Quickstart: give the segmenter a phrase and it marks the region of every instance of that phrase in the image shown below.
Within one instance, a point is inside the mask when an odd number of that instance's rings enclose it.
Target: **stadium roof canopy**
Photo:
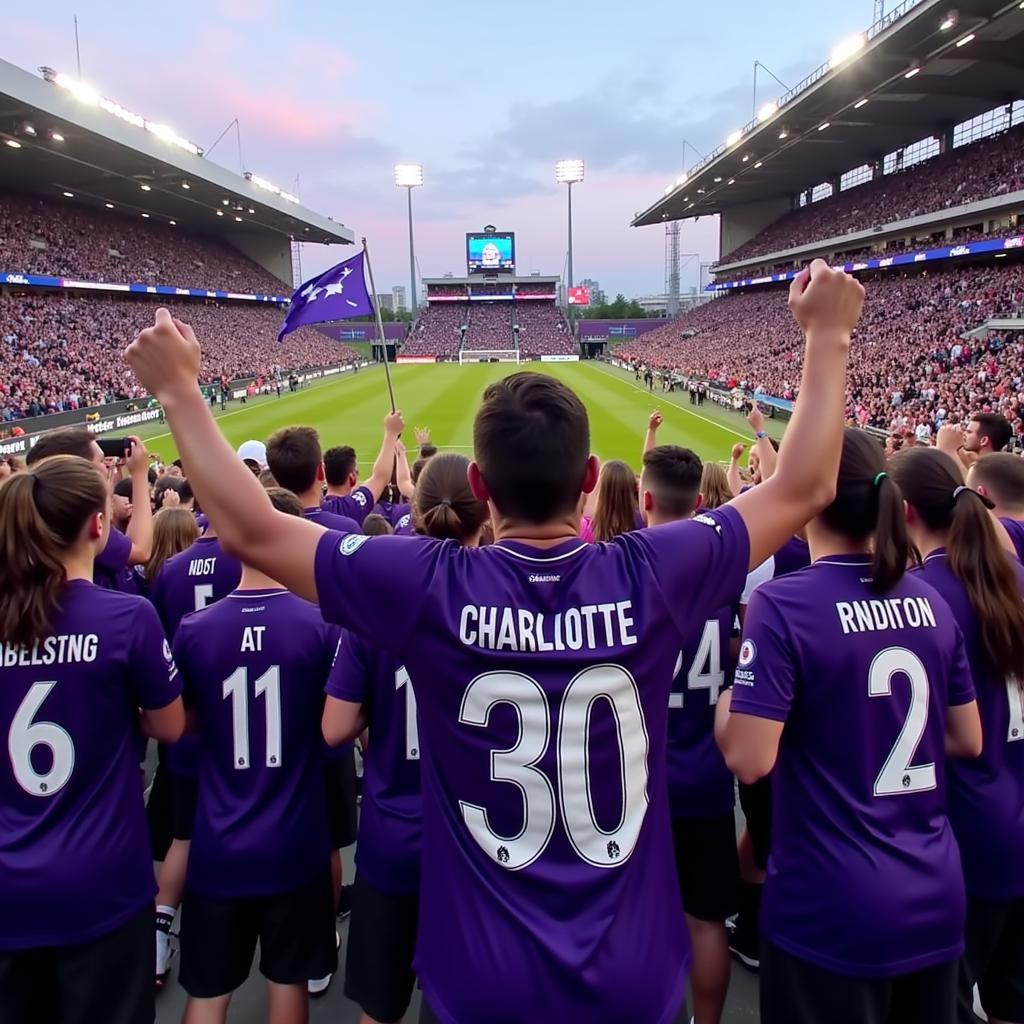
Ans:
[[[58,199],[69,192],[76,203],[100,206],[108,203],[121,212],[145,214],[209,234],[255,234],[271,232],[305,242],[352,244],[356,238],[352,230],[264,187],[203,157],[202,152],[161,125],[141,124],[143,119],[94,94],[89,98],[0,60],[0,186]]]
[[[932,133],[938,133],[1024,95],[1024,2],[1017,0],[906,0],[862,35],[844,42],[830,59],[773,104],[765,105],[744,128],[732,132],[718,149],[666,188],[664,195],[632,220],[635,227],[720,213],[736,206],[795,194],[859,166],[877,160]]]

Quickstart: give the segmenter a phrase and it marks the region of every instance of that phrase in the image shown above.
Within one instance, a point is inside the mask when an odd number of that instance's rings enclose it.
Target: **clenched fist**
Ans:
[[[161,307],[156,312],[154,326],[141,330],[129,347],[126,354],[129,363],[142,385],[163,403],[189,391],[197,386],[200,366],[200,347],[191,326],[173,318],[167,308]]]
[[[788,303],[796,321],[806,334],[831,332],[849,336],[860,317],[864,299],[864,289],[858,281],[842,270],[829,267],[825,261],[819,258],[801,271],[791,284]]]

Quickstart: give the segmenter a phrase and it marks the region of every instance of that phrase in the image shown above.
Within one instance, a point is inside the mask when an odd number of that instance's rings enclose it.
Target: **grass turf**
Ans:
[[[658,407],[665,416],[658,442],[690,447],[706,460],[727,461],[733,443],[752,440],[750,429],[740,416],[708,402],[698,409],[691,407],[686,392],[649,394],[631,375],[602,363],[529,363],[529,369],[548,372],[573,388],[586,404],[590,415],[592,450],[603,460],[618,458],[638,469],[649,412]],[[383,367],[372,367],[355,374],[313,383],[293,394],[251,400],[245,405],[232,401],[224,414],[216,409],[221,428],[233,446],[252,438],[264,440],[281,426],[301,424],[317,427],[324,448],[342,444],[353,445],[363,466],[371,465],[381,442],[383,418],[389,408]],[[430,427],[433,441],[443,449],[456,449],[471,455],[473,417],[485,386],[517,370],[508,364],[393,365],[392,374],[397,403],[405,418],[407,444],[413,445],[412,427]],[[152,424],[141,433],[150,449],[170,461],[178,452],[164,424]],[[768,431],[781,437],[783,423],[769,420]]]

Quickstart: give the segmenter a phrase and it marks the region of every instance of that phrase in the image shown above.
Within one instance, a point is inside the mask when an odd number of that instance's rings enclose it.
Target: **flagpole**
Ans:
[[[391,407],[392,412],[396,411],[396,404],[389,367],[387,347],[381,315],[373,278],[372,269],[366,237],[362,237],[361,241],[365,259],[365,264],[369,280],[372,303],[375,313],[377,326],[383,349],[385,373]]]

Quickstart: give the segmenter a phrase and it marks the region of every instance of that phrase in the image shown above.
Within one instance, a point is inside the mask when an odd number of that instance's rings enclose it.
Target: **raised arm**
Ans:
[[[863,306],[864,290],[860,283],[843,271],[830,268],[823,260],[817,259],[792,281],[788,305],[806,337],[804,363],[799,397],[772,478],[733,499],[731,503],[743,517],[750,537],[750,569],[760,564],[833,500],[841,453],[844,419],[847,365],[852,332]]]
[[[395,444],[396,460],[396,473],[395,478],[398,489],[403,499],[410,501],[414,495],[415,489],[412,479],[405,448],[400,440],[396,440]]]
[[[655,410],[649,415],[648,426],[645,437],[642,455],[645,455],[657,445],[657,432],[663,421],[663,417],[659,410]]]
[[[764,430],[764,416],[756,400],[746,418],[755,434],[755,449],[759,458],[761,481],[765,482],[774,474],[777,463],[777,454],[767,434]]]
[[[197,384],[201,351],[192,329],[162,308],[157,309],[154,326],[141,331],[127,350],[127,358],[140,382],[160,401],[183,462],[188,468],[189,480],[205,514],[211,521],[225,549],[309,601],[317,601],[314,567],[315,553],[324,529],[300,517],[278,513],[271,504],[263,487],[237,456],[219,430]]]
[[[735,443],[731,451],[730,463],[726,473],[729,486],[733,497],[737,496],[741,491],[743,484],[739,468],[739,461],[747,447],[742,443]]]
[[[952,424],[943,424],[938,430],[936,438],[936,447],[950,458],[960,479],[963,480],[964,466],[962,447],[963,441],[963,430]]]
[[[371,493],[375,502],[379,500],[386,485],[390,482],[396,456],[395,444],[405,426],[400,412],[392,411],[385,418],[385,428],[383,441],[369,478],[363,484]]]
[[[125,531],[126,536],[132,543],[132,549],[129,561],[129,565],[143,565],[151,558],[153,538],[152,512],[148,472],[149,454],[140,438],[132,437],[133,444],[131,453],[125,461],[125,468],[129,472],[132,483],[132,514]]]

